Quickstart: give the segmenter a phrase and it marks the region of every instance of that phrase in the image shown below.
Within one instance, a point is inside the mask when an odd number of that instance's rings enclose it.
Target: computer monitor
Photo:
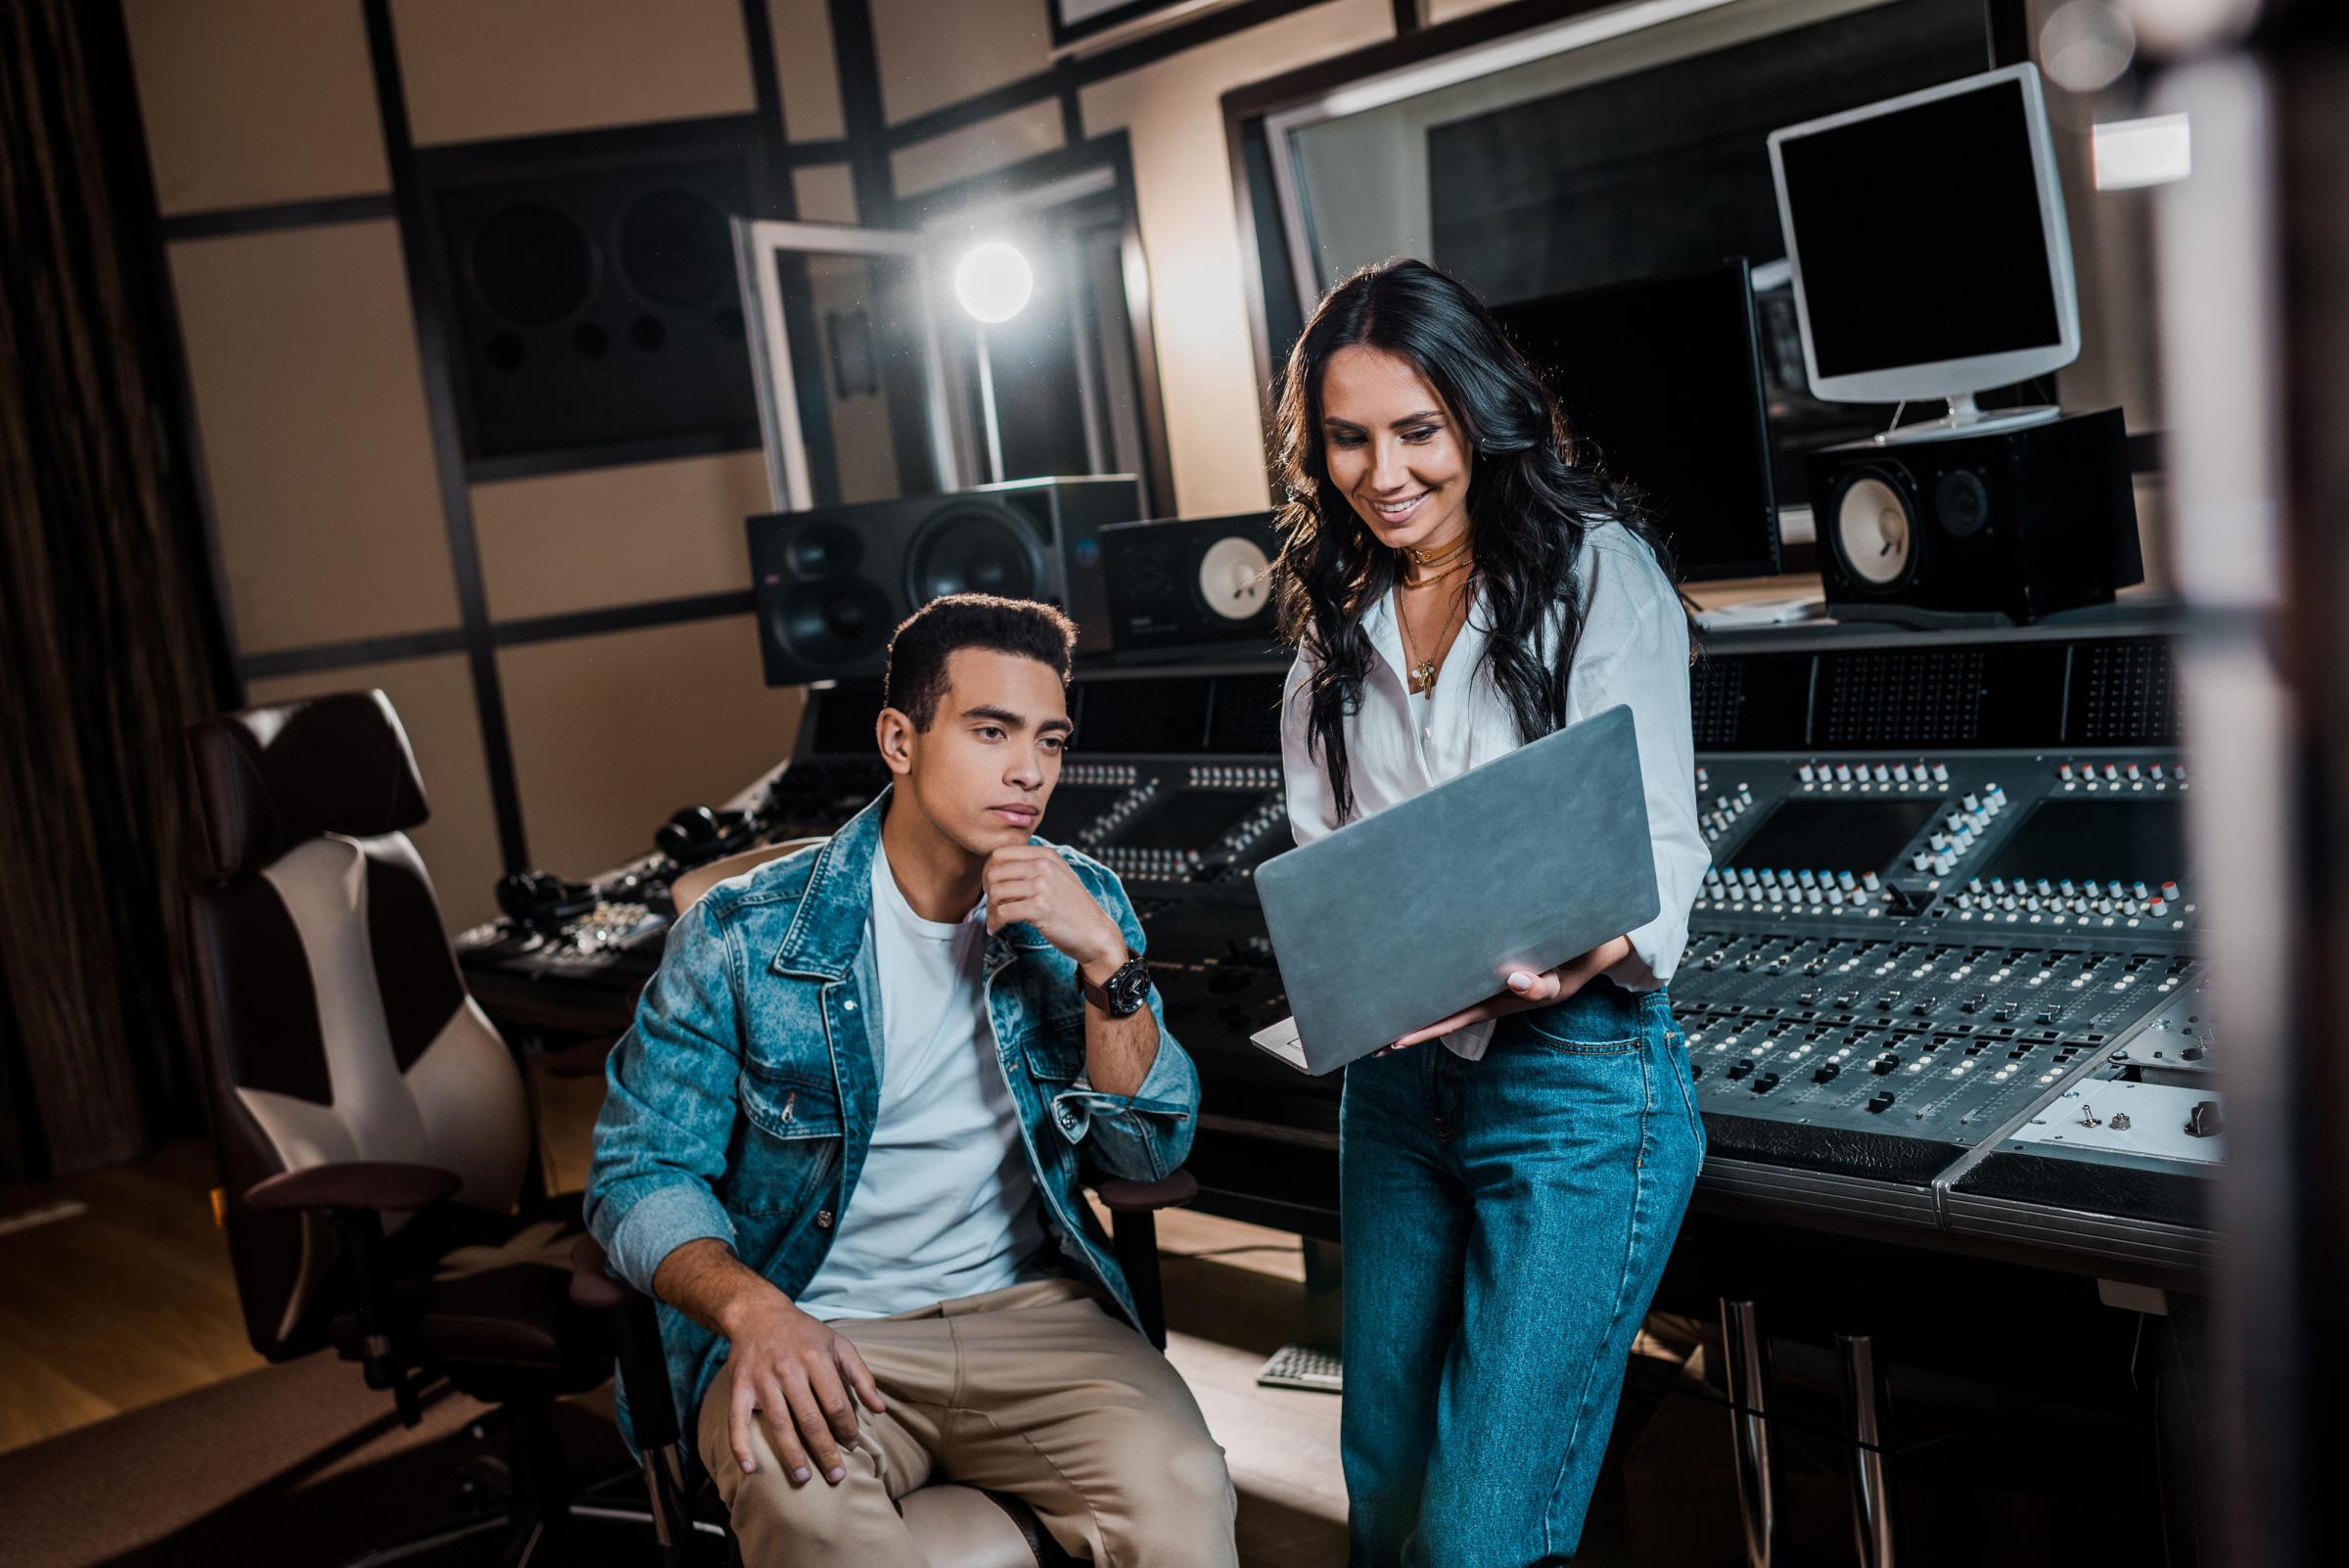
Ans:
[[[1821,400],[1877,402],[1948,397],[1951,418],[1918,432],[1987,429],[1972,393],[2050,373],[2078,357],[2080,327],[2063,201],[2038,69],[2023,63],[1774,131],[1769,147],[1811,388]],[[2050,409],[2000,411],[1998,425],[2054,416]]]
[[[1779,546],[1754,303],[1747,265],[1739,258],[1687,273],[1643,279],[1498,306],[1494,312],[1535,369],[1561,400],[1584,462],[1593,460],[1637,487],[1669,539],[1682,576],[1695,580],[1773,575],[1779,570]]]

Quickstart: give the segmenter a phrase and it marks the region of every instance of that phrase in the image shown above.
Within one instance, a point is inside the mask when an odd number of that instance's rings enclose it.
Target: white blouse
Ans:
[[[1660,904],[1658,916],[1629,935],[1634,952],[1608,973],[1630,990],[1649,990],[1668,984],[1685,945],[1689,913],[1711,857],[1699,826],[1695,794],[1686,623],[1676,592],[1644,543],[1617,523],[1590,529],[1577,566],[1584,593],[1585,622],[1568,680],[1567,724],[1620,704],[1631,706],[1640,755]],[[1374,813],[1516,748],[1520,742],[1507,702],[1479,666],[1490,628],[1481,592],[1428,694],[1413,698],[1407,688],[1405,657],[1392,596],[1371,607],[1362,624],[1380,658],[1367,672],[1359,711],[1347,719],[1348,756],[1358,817]],[[1337,828],[1335,793],[1308,748],[1309,704],[1303,694],[1313,665],[1310,649],[1299,652],[1284,690],[1282,728],[1286,798],[1294,834],[1301,845]],[[1481,1058],[1495,1027],[1489,1021],[1447,1034],[1445,1044],[1465,1059]]]

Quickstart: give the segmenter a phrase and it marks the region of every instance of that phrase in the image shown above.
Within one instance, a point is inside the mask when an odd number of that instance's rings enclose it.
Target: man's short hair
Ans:
[[[918,731],[928,730],[948,685],[947,665],[953,652],[971,647],[1034,659],[1055,669],[1065,686],[1070,678],[1077,627],[1060,610],[1046,603],[977,593],[944,595],[924,605],[897,627],[890,642],[884,676],[883,705],[906,714]]]

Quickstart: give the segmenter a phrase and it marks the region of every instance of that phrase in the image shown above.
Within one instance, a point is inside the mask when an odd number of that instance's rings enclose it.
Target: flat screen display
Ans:
[[[2029,131],[2028,103],[2021,83],[2007,79],[1780,143],[1786,209],[1798,252],[1804,302],[1819,378],[1832,378],[2057,346],[2062,341]]]
[[[2174,797],[2148,798],[2053,799],[2040,803],[2007,842],[1989,860],[1979,874],[2023,881],[2080,879],[2157,882],[2182,878],[2187,870],[2182,803]]]
[[[1494,313],[1564,407],[1581,464],[1599,467],[1635,484],[1670,540],[1681,575],[1692,579],[1774,575],[1779,559],[1769,439],[1753,302],[1746,266],[1740,260],[1675,276],[1647,279],[1503,305]]]
[[[1903,850],[1944,805],[1936,799],[1919,798],[1884,800],[1791,800],[1779,804],[1727,860],[1731,864],[1759,869],[1881,871],[1894,865]]]

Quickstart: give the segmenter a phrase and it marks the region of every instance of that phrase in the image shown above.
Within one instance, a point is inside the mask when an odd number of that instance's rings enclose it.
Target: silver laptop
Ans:
[[[1411,799],[1263,863],[1254,877],[1293,1014],[1292,1024],[1254,1036],[1257,1044],[1307,1073],[1321,1075],[1504,989],[1510,971],[1550,968],[1653,919],[1660,905],[1633,715],[1620,705],[1497,759]]]

